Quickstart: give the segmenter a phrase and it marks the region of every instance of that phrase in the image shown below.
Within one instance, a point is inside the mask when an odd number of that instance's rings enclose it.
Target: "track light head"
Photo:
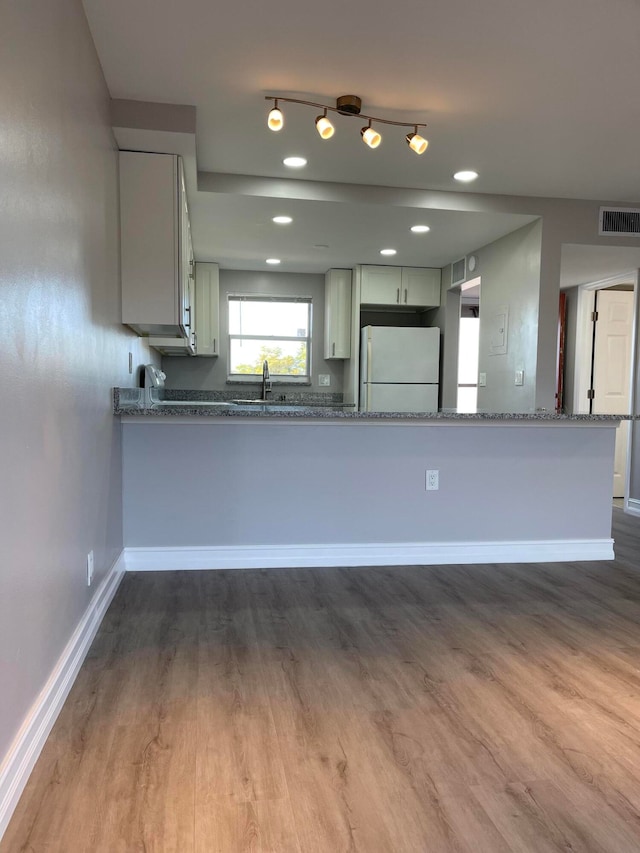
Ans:
[[[406,135],[406,141],[409,146],[416,154],[420,155],[424,153],[428,146],[428,141],[417,133],[417,127],[416,125],[414,132]]]
[[[268,119],[268,125],[269,129],[275,132],[280,131],[284,125],[284,118],[283,114],[278,107],[278,101],[276,98],[274,108],[269,112]]]
[[[361,135],[364,143],[371,148],[377,148],[380,144],[382,140],[381,134],[372,128],[370,121],[369,125],[361,129]]]
[[[324,114],[316,118],[315,123],[316,128],[319,134],[322,139],[329,139],[334,135],[335,129],[333,125],[327,117],[327,111],[325,108]]]
[[[283,96],[266,95],[265,99],[275,103],[268,116],[268,127],[273,131],[280,131],[284,126],[284,117],[278,106],[280,100],[286,103],[295,103],[318,108],[324,112],[315,118],[315,128],[322,139],[329,139],[335,134],[334,126],[327,116],[329,111],[345,117],[360,118],[368,121],[368,125],[361,129],[361,136],[365,144],[371,148],[376,148],[382,143],[382,137],[379,131],[373,129],[372,122],[409,129],[413,128],[413,132],[406,133],[405,139],[411,150],[420,155],[425,152],[430,143],[417,132],[426,124],[393,120],[365,114],[361,112],[362,103],[360,97],[355,95],[344,95],[336,99],[336,107],[322,103]]]

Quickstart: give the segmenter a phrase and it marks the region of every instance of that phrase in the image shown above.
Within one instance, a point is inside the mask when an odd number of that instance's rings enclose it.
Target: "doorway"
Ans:
[[[631,408],[632,357],[637,273],[582,286],[579,293],[576,344],[576,377],[574,399],[574,412],[593,414],[630,414]],[[623,421],[617,429],[616,438],[612,492],[613,498],[624,498],[627,483],[629,433],[629,421]]]
[[[477,413],[479,351],[480,313],[480,300],[481,278],[477,277],[461,285],[459,319],[458,344],[457,411],[463,413]]]

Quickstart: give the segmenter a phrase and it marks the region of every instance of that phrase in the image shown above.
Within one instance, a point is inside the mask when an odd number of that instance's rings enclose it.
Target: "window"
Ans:
[[[232,379],[261,376],[263,361],[268,360],[271,378],[297,382],[308,382],[310,377],[311,335],[311,298],[230,295],[228,299],[229,317],[229,374]]]

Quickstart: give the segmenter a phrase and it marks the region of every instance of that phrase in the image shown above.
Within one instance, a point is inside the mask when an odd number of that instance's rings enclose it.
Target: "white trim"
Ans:
[[[97,589],[85,612],[49,676],[48,680],[27,714],[0,767],[0,840],[8,826],[10,819],[48,736],[55,722],[100,625],[124,575],[125,564],[123,551],[115,562]]]
[[[262,546],[158,547],[130,547],[125,549],[125,563],[127,571],[205,570],[221,569],[368,566],[467,564],[472,563],[531,563],[565,561],[610,560],[614,558],[613,539],[582,539],[529,541],[351,544]]]
[[[626,502],[624,507],[624,511],[629,514],[636,516],[640,516],[640,500],[633,498],[628,498]]]
[[[587,413],[589,409],[587,394],[590,384],[592,342],[593,330],[591,316],[594,309],[595,291],[621,284],[633,284],[635,294],[634,301],[634,316],[632,332],[632,355],[635,336],[635,305],[637,298],[638,270],[632,270],[628,272],[578,286],[578,293],[576,331],[574,375],[574,390],[573,413]],[[630,375],[633,384],[633,368]]]

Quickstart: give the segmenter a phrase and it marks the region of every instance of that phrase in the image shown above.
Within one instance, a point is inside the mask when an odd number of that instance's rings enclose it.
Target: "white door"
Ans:
[[[594,350],[594,375],[593,386],[595,393],[592,412],[598,414],[628,414],[630,410],[630,379],[634,292],[628,291],[608,290],[604,289],[597,292],[597,305],[598,319],[595,325]],[[622,422],[617,429],[614,464],[613,497],[624,497],[628,436],[628,422]]]

